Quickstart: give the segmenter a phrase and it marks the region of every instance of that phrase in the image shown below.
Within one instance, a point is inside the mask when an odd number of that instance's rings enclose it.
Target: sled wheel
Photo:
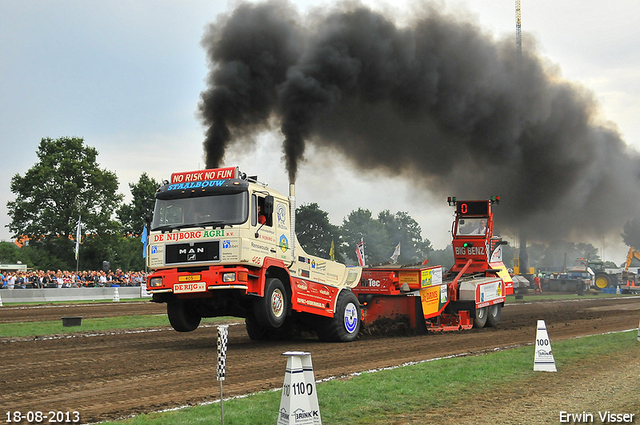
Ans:
[[[360,304],[356,296],[349,290],[344,289],[340,293],[337,300],[335,312],[333,318],[319,318],[317,326],[317,332],[319,339],[323,341],[342,342],[349,342],[355,340],[359,333],[361,325],[361,313]]]
[[[474,327],[477,328],[483,328],[485,325],[487,321],[488,313],[488,307],[483,307],[485,308],[475,309]]]
[[[255,316],[261,326],[267,326],[273,328],[279,328],[285,321],[289,302],[285,288],[282,282],[276,278],[271,278],[266,281],[264,297],[260,298],[255,301]]]
[[[486,326],[493,327],[497,326],[500,320],[501,316],[501,311],[502,307],[499,303],[488,307],[487,318]]]
[[[170,323],[175,330],[179,332],[189,332],[195,330],[200,325],[201,318],[195,311],[190,302],[177,300],[175,301],[171,301],[167,303],[167,312]]]

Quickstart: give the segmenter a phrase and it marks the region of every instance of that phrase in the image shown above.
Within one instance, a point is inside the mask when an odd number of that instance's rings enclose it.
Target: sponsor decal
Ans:
[[[198,282],[196,283],[190,283],[174,284],[173,293],[181,293],[202,292],[206,292],[206,286],[205,282]]]
[[[479,286],[479,302],[488,302],[499,299],[503,297],[502,283],[503,282],[500,281],[496,282],[490,283]]]
[[[303,421],[307,423],[309,419],[313,422],[319,420],[319,411],[315,410],[311,411],[306,411],[302,408],[298,408],[292,412],[292,414],[295,418],[295,422]]]
[[[158,251],[158,246],[154,245],[152,245],[151,248],[151,254],[156,254]]]
[[[276,208],[276,214],[278,223],[280,227],[284,227],[286,224],[287,213],[287,209],[285,205],[279,202]]]
[[[297,301],[299,304],[313,306],[313,307],[324,308],[324,304],[323,303],[311,300],[309,300],[301,298],[297,298]]]
[[[310,272],[308,270],[304,270],[300,269],[299,272],[299,273],[302,277],[306,277],[309,278],[310,276]]]
[[[172,184],[167,187],[167,191],[178,190],[212,187],[218,187],[223,186],[226,180],[211,180],[209,181],[201,181],[184,183]]]
[[[159,234],[153,235],[153,239],[152,242],[177,241],[187,239],[195,239],[230,236],[233,236],[233,232],[226,232],[221,229],[215,229],[213,230],[196,231],[186,232],[180,232],[163,234]]]
[[[288,240],[286,236],[283,233],[280,237],[279,244],[281,249],[283,253],[287,251],[289,248]]]
[[[345,328],[349,333],[353,333],[357,329],[358,321],[357,308],[353,303],[349,303],[345,308],[344,319]]]
[[[308,289],[308,287],[306,283],[304,282],[297,282],[297,288],[303,291],[307,291]]]
[[[438,312],[443,306],[447,299],[446,285],[442,285],[438,286],[432,286],[426,287],[420,290],[420,294],[423,312],[425,316],[434,314]]]
[[[222,244],[222,248],[224,249],[228,249],[231,248],[231,241],[229,240],[224,240]]]
[[[207,238],[208,237],[223,237],[226,235],[225,234],[224,230],[218,229],[214,229],[216,230],[205,230],[203,233],[203,237]]]
[[[200,182],[223,179],[231,179],[236,177],[236,173],[237,167],[229,167],[225,168],[202,170],[187,172],[173,173],[171,177],[171,183]]]
[[[464,247],[460,246],[462,247],[456,247],[455,250],[455,254],[458,255],[485,255],[485,247]]]
[[[327,288],[323,287],[322,287],[319,292],[323,295],[328,296],[330,295],[330,291]]]
[[[256,244],[255,242],[251,242],[251,248],[260,250],[265,251],[269,251],[269,247],[268,246]]]

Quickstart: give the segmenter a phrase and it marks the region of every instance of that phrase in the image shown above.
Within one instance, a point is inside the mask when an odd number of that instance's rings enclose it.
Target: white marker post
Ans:
[[[4,306],[3,305],[1,295],[0,296],[0,307]],[[1,281],[0,284],[1,286]],[[640,340],[640,337],[639,338]]]
[[[537,320],[537,327],[535,347],[534,367],[534,371],[556,372],[557,371],[554,358],[552,352],[551,345],[544,320]]]
[[[225,379],[226,357],[227,346],[228,338],[228,325],[219,325],[217,328],[217,379],[220,383],[220,395],[221,417],[221,424],[224,425],[223,395],[223,388],[222,383]]]
[[[640,343],[640,324],[639,322],[638,333],[637,339]],[[0,306],[2,305],[1,300],[0,298]]]
[[[120,301],[119,290],[118,292],[118,287],[114,287],[115,290],[114,291],[113,300],[111,301],[115,302],[119,302]]]
[[[286,352],[282,354],[288,357],[277,425],[322,425],[317,396],[315,381],[310,353],[306,352]]]

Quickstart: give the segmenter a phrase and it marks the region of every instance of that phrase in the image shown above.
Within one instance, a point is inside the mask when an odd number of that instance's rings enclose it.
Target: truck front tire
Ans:
[[[260,325],[255,317],[251,316],[247,316],[245,320],[246,328],[247,332],[251,340],[269,340],[271,336],[269,330],[265,327]]]
[[[178,300],[167,302],[167,312],[169,320],[175,331],[182,332],[189,332],[198,328],[201,318],[195,311],[190,302]]]
[[[289,304],[288,295],[282,282],[276,278],[270,278],[266,280],[264,296],[255,300],[254,307],[254,311],[256,318],[261,326],[267,326],[273,328],[279,328],[285,321],[287,314]]]
[[[324,341],[341,342],[349,342],[355,340],[359,333],[361,326],[361,313],[360,304],[356,296],[349,290],[344,289],[340,293],[336,302],[336,308],[333,318],[320,318],[316,332],[320,340]]]

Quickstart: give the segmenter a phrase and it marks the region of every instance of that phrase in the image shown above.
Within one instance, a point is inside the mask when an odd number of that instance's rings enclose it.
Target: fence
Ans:
[[[76,301],[113,300],[116,287],[101,287],[99,288],[71,288],[49,289],[4,289],[0,290],[0,296],[3,303],[22,302],[41,302],[64,301]],[[143,287],[118,287],[119,299],[125,299],[151,297],[143,293]]]

